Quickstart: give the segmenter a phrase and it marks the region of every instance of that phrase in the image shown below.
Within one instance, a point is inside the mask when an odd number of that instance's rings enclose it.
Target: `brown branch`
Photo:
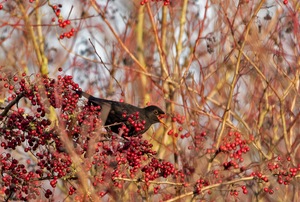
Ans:
[[[184,183],[173,182],[167,181],[153,181],[149,180],[148,182],[152,184],[165,184],[177,186],[183,186],[186,184]],[[147,181],[140,179],[133,179],[118,177],[114,178],[113,179],[113,180],[117,180],[129,182],[134,182],[136,183],[141,182],[145,183]]]
[[[13,106],[14,105],[19,102],[20,99],[24,96],[24,92],[23,92],[20,94],[12,101],[5,107],[3,111],[0,115],[2,117],[6,116],[8,112]]]
[[[201,189],[201,193],[202,193],[208,190],[215,188],[220,187],[224,185],[228,185],[233,184],[240,182],[249,181],[254,179],[254,177],[250,176],[252,177],[246,177],[238,179],[235,179],[231,181],[220,183],[213,184],[205,187]],[[193,192],[188,192],[184,194],[173,198],[169,200],[166,200],[169,202],[176,201],[185,197],[190,196],[195,196],[196,194],[192,191]]]

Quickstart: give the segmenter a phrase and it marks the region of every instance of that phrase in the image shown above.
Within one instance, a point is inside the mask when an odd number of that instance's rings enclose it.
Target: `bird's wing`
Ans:
[[[94,103],[93,104],[101,107],[101,111],[100,118],[102,121],[103,125],[105,125],[107,119],[112,107],[112,103],[107,100],[102,99],[93,97],[94,96],[90,96],[88,99],[90,103]]]
[[[111,104],[107,103],[103,103],[101,106],[101,111],[100,118],[102,121],[103,125],[105,125],[107,119],[111,109]]]
[[[101,111],[100,118],[102,121],[103,125],[105,125],[107,119],[111,109],[111,102],[108,100],[103,99],[99,98],[97,98],[85,92],[81,91],[77,91],[75,92],[82,96],[88,99],[88,103],[89,102],[97,106],[99,106],[101,107]]]

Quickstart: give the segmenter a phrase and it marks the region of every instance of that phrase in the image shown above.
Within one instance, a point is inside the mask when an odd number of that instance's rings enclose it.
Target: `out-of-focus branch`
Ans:
[[[284,109],[284,99],[288,93],[287,93],[291,88],[294,84],[293,82],[291,83],[285,92],[283,96],[280,96],[278,93],[269,82],[267,79],[254,62],[246,55],[242,49],[240,49],[240,51],[243,55],[251,64],[262,78],[267,84],[268,86],[276,96],[279,100],[280,104],[280,113],[283,130],[284,140],[285,140],[286,148],[289,154],[291,151],[291,144],[288,136],[286,124]]]
[[[128,53],[131,58],[140,68],[143,72],[147,72],[147,68],[141,64],[138,60],[133,54],[127,47],[123,42],[114,29],[110,23],[105,17],[105,15],[98,7],[93,0],[91,3],[93,7],[96,11],[98,13],[99,13],[102,18],[102,19],[109,28],[112,33],[118,42],[124,50]]]
[[[47,75],[48,73],[48,60],[44,53],[44,40],[42,32],[42,26],[37,26],[37,32],[35,32],[32,25],[31,24],[29,16],[27,13],[22,1],[18,1],[18,5],[22,13],[24,19],[25,25],[26,30],[32,42],[37,59],[40,69],[41,74],[43,75]],[[40,9],[36,9],[35,11],[37,22],[36,24],[41,24],[41,16],[39,12]],[[38,5],[40,1],[36,1],[36,5]]]
[[[243,50],[245,45],[247,41],[247,37],[249,33],[250,28],[253,22],[261,8],[264,4],[265,0],[262,0],[258,5],[253,14],[250,20],[245,29],[244,34],[244,39],[239,50],[238,56],[237,58],[237,62],[235,67],[235,71],[233,77],[230,87],[230,91],[228,97],[226,108],[223,115],[223,121],[221,125],[221,127],[217,140],[216,144],[216,148],[219,148],[223,135],[225,131],[226,122],[229,117],[230,112],[231,108],[231,105],[233,98],[234,91],[239,74],[240,68],[241,59],[243,54]],[[209,167],[208,165],[208,170],[210,170],[211,163]]]
[[[181,14],[179,30],[179,35],[177,40],[176,51],[176,58],[175,60],[177,64],[177,65],[179,69],[179,59],[181,55],[182,49],[182,40],[184,32],[184,30],[186,23],[186,16],[188,0],[184,0],[181,7],[182,7]]]
[[[156,44],[159,54],[161,67],[163,71],[164,72],[166,77],[169,77],[169,73],[167,69],[165,58],[165,54],[162,49],[161,44],[159,40],[158,35],[156,28],[156,26],[152,13],[151,9],[149,4],[148,3],[146,4],[147,8],[148,14],[150,18],[151,23],[154,34]]]
[[[83,160],[77,153],[76,155],[75,149],[74,149],[72,140],[69,139],[68,135],[65,130],[61,123],[58,129],[60,136],[61,139],[64,144],[63,146],[64,146],[67,152],[70,156],[72,160],[72,162],[76,169],[76,176],[78,177],[80,185],[82,188],[84,193],[90,200],[91,201],[98,201],[99,199],[96,194],[94,189],[95,188],[88,183],[90,183],[88,174],[84,169],[84,165]]]

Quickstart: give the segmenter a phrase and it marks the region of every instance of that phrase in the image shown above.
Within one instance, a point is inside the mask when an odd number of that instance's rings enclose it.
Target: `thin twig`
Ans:
[[[110,71],[106,65],[105,64],[101,57],[98,53],[95,47],[90,38],[89,37],[89,42],[90,42],[96,54],[100,61],[108,72],[110,72]],[[123,95],[124,93],[121,85],[118,81],[114,76],[110,74],[110,75],[116,82],[120,88],[122,93]]]

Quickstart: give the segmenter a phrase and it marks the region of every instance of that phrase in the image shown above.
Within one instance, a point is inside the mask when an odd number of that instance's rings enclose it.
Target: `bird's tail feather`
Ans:
[[[83,91],[76,90],[76,92],[77,94],[86,98],[87,98],[89,101],[90,97],[93,97],[91,95]]]

